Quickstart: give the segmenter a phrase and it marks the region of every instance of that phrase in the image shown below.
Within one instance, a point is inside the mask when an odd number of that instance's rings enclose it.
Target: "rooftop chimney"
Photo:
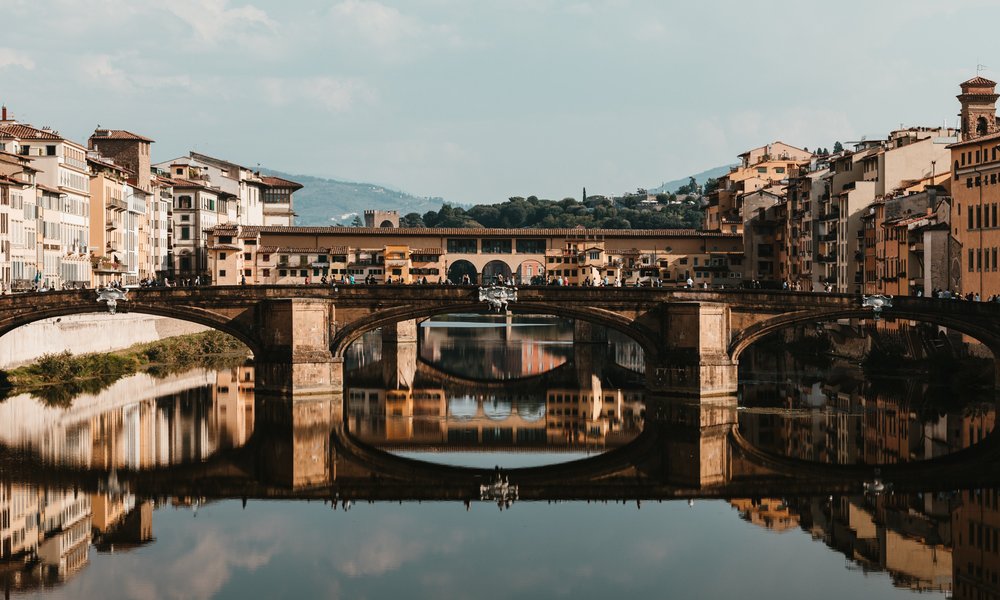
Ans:
[[[4,104],[0,109],[0,121],[6,121],[7,119],[7,108]]]

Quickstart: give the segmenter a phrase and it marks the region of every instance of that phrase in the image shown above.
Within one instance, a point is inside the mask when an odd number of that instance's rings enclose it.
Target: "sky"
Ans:
[[[846,0],[823,3],[778,0],[673,2],[658,0],[160,0],[0,0],[0,100],[19,121],[52,127],[82,143],[97,126],[126,129],[154,138],[153,162],[171,159],[194,150],[252,167],[381,184],[422,196],[438,196],[459,203],[493,203],[519,194],[553,198],[626,192],[733,162],[741,151],[776,140],[809,148],[833,146],[833,142],[885,136],[895,126],[956,124],[958,84],[977,74],[1000,78],[1000,53],[987,24],[1000,21],[1000,4],[992,0]]]

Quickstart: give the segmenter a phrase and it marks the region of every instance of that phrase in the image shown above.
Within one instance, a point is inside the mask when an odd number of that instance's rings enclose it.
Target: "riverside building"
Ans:
[[[697,286],[734,287],[741,281],[742,235],[730,233],[683,230],[554,229],[338,227],[246,227],[228,223],[207,230],[209,263],[212,281],[221,285],[318,283],[323,276],[338,280],[352,278],[359,283],[371,277],[377,282],[416,283],[426,279],[428,283],[460,282],[487,283],[499,276],[521,284],[555,282],[572,285],[607,281],[630,285],[693,280]]]

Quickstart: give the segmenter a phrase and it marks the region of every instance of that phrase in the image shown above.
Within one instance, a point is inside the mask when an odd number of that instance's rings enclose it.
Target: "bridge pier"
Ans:
[[[267,300],[259,311],[258,328],[262,351],[255,359],[257,371],[257,390],[265,394],[283,396],[297,396],[322,395],[343,391],[343,359],[334,357],[330,351],[331,331],[335,308],[331,301],[321,299],[291,298]]]
[[[650,391],[679,396],[698,397],[728,396],[736,393],[738,382],[738,364],[728,355],[728,342],[730,338],[729,308],[723,305],[703,303],[684,303],[667,306],[664,321],[665,348],[658,357],[646,356],[647,387]]]
[[[387,390],[412,389],[414,384],[417,368],[417,360],[418,346],[417,342],[391,342],[383,341],[382,348],[382,358],[381,362],[383,383]]]
[[[731,475],[729,433],[737,423],[737,400],[735,396],[718,397],[695,402],[690,399],[665,396],[653,396],[646,399],[646,427],[655,429],[659,432],[660,445],[657,458],[660,474],[668,484],[696,489],[701,487],[720,485],[730,481]]]
[[[381,327],[383,343],[406,342],[411,342],[416,343],[418,339],[418,324],[416,319],[408,319],[410,320],[401,321]]]
[[[574,336],[573,340],[575,344],[608,344],[608,334],[607,327],[589,322],[582,319],[574,319]]]

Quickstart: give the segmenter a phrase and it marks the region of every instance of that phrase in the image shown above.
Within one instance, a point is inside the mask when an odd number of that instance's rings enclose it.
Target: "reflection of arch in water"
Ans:
[[[467,395],[450,398],[448,402],[448,408],[450,416],[460,419],[470,419],[476,417],[478,413],[478,403],[475,397]]]
[[[770,335],[798,325],[834,322],[843,319],[857,319],[868,320],[872,319],[872,311],[859,307],[816,315],[807,310],[781,314],[747,327],[734,337],[728,347],[728,352],[732,360],[738,361],[742,353],[753,344]],[[901,307],[893,307],[883,318],[921,322],[948,328],[971,337],[988,347],[996,358],[1000,357],[1000,338],[992,328],[991,320],[973,321],[951,316],[944,310],[930,314]]]
[[[471,283],[478,283],[478,272],[473,264],[466,260],[457,260],[449,266],[447,274],[448,280],[455,284],[461,284],[463,281],[463,276],[468,275]]]
[[[513,411],[513,404],[508,400],[496,397],[492,397],[483,402],[483,410],[485,415],[492,420],[501,421],[509,417]]]
[[[505,262],[501,260],[493,260],[484,265],[482,273],[482,283],[487,284],[492,283],[498,275],[503,277],[506,280],[510,279],[512,275],[511,267]]]
[[[543,418],[546,414],[546,405],[544,401],[543,402],[531,403],[526,402],[518,404],[518,414],[527,422],[535,422]]]
[[[517,269],[517,279],[519,284],[524,285],[528,285],[533,283],[544,284],[545,276],[545,267],[539,260],[529,259],[521,262]]]

